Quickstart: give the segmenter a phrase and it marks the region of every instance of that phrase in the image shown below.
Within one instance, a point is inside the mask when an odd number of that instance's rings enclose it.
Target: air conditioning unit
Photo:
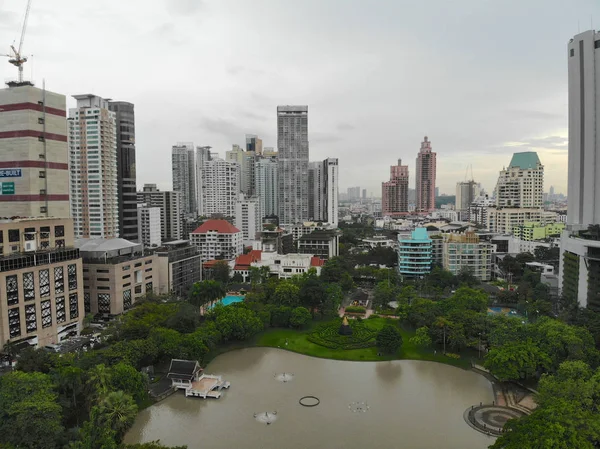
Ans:
[[[37,242],[34,240],[30,241],[25,241],[24,244],[24,250],[25,252],[29,252],[36,251],[37,249]]]

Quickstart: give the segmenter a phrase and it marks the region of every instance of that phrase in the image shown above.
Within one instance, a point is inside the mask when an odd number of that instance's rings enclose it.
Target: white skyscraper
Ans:
[[[324,169],[326,173],[325,203],[326,221],[336,228],[338,225],[339,203],[338,192],[339,173],[338,158],[329,158],[323,161]]]
[[[159,247],[161,244],[161,207],[149,207],[144,204],[138,204],[137,210],[138,226],[138,233],[140,241],[145,247]]]
[[[196,177],[196,167],[194,149],[193,143],[179,143],[172,147],[172,170],[173,190],[181,193],[182,207],[184,213],[190,215],[196,215],[198,205],[196,199],[197,190]]]
[[[157,189],[156,184],[144,184],[143,191],[137,192],[137,199],[138,203],[144,203],[149,207],[159,207],[161,216],[161,241],[163,242],[183,239],[183,234],[182,214],[181,207],[182,203],[181,198],[181,193],[173,191],[161,191]]]
[[[109,101],[100,97],[89,94],[73,96],[77,101],[77,108],[70,109],[68,123],[69,132],[70,206],[74,224],[75,238],[106,238],[119,236],[117,169],[117,136],[115,113],[109,110]]]
[[[235,213],[235,226],[243,232],[244,245],[249,245],[256,239],[256,235],[261,229],[261,219],[259,211],[259,201],[255,198],[245,198],[243,194],[241,194],[236,204]]]
[[[234,162],[229,162],[217,157],[213,157],[209,160],[205,160],[203,165],[202,176],[202,184],[204,215],[210,216],[213,214],[222,214],[229,217],[235,216],[235,209],[239,194],[239,189],[238,185],[239,177],[239,165]]]
[[[536,152],[521,152],[519,153],[514,153],[509,166],[501,171],[498,180],[496,188],[496,204],[498,208],[541,208],[543,205],[543,191],[544,169]]]
[[[289,226],[306,221],[308,217],[308,198],[309,194],[308,177],[309,148],[308,133],[308,106],[277,106],[278,143],[278,181],[279,187],[278,192],[279,220],[282,225]]]
[[[204,207],[203,177],[202,171],[204,166],[204,162],[211,160],[211,146],[200,146],[196,148],[196,188],[197,210],[199,216],[205,216]]]
[[[265,158],[261,158],[256,161],[256,193],[259,200],[259,214],[261,219],[267,216],[278,214],[278,163],[276,157]]]

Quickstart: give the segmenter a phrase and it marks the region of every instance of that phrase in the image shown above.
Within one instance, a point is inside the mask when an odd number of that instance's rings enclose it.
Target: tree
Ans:
[[[84,423],[78,434],[78,440],[70,443],[67,449],[117,449],[117,444],[115,440],[115,433],[110,427],[108,423],[100,421],[100,411],[98,406],[94,406],[91,411],[89,420]]]
[[[409,339],[410,343],[414,345],[424,347],[428,347],[432,345],[432,340],[429,334],[429,328],[425,326],[417,329],[415,335]]]
[[[32,347],[28,347],[19,354],[17,361],[16,369],[25,372],[39,372],[47,374],[58,364],[59,355],[54,352],[49,351],[45,349],[35,349]]]
[[[479,284],[480,282],[473,274],[472,268],[468,266],[463,266],[460,270],[457,276],[460,285],[465,285],[471,287]]]
[[[57,401],[57,395],[53,388],[51,376],[41,373],[28,373],[17,371],[0,376],[0,443],[11,444],[18,448],[37,449],[57,449],[63,430],[61,423],[61,408]]]
[[[167,447],[163,445],[158,441],[154,441],[152,442],[144,443],[127,445],[123,445],[121,449],[187,449],[187,446],[181,446]]]
[[[382,281],[377,284],[375,288],[374,295],[373,304],[375,308],[388,308],[390,302],[397,300],[398,290],[395,286],[386,281]]]
[[[299,293],[300,303],[314,314],[316,309],[320,309],[322,315],[326,311],[322,308],[326,296],[325,285],[315,276],[311,276],[306,280],[304,281]]]
[[[556,374],[553,376],[546,374],[541,377],[538,387],[538,393],[536,396],[536,402],[540,407],[547,406],[551,406],[558,399],[560,399],[577,404],[584,409],[597,411],[597,399],[600,394],[600,377],[598,373],[593,376],[589,365],[581,361],[566,361],[561,364]]]
[[[216,301],[224,297],[226,293],[225,289],[220,282],[213,280],[208,280],[194,283],[190,291],[189,302],[193,305],[200,308],[208,304],[212,304]]]
[[[277,286],[274,293],[272,300],[274,304],[287,306],[294,307],[299,304],[299,298],[300,288],[291,281],[289,280],[282,280]]]
[[[378,333],[376,337],[376,346],[385,352],[393,354],[397,352],[402,345],[402,337],[397,327],[392,325],[386,324]]]
[[[209,313],[209,319],[214,319],[217,328],[221,333],[224,341],[237,340],[244,341],[264,329],[261,321],[255,313],[242,305],[234,305],[226,307],[218,305]]]
[[[338,257],[333,257],[326,262],[322,268],[320,276],[322,281],[328,284],[332,284],[334,283],[339,284],[344,292],[350,291],[353,287],[353,281],[350,273],[351,267],[344,258]]]
[[[79,426],[80,422],[80,417],[85,414],[84,406],[85,402],[84,394],[84,381],[83,379],[84,373],[82,369],[78,367],[67,365],[69,366],[60,367],[53,371],[51,374],[58,391],[59,397],[59,403],[63,406],[64,420],[66,425],[75,425]]]
[[[325,299],[322,305],[322,311],[326,314],[336,315],[339,308],[342,302],[343,298],[343,290],[339,283],[332,283],[325,286],[326,295]]]
[[[110,370],[103,364],[99,364],[90,369],[87,373],[87,379],[85,383],[86,397],[87,395],[89,408],[91,410],[92,405],[100,400],[108,394],[110,382]]]
[[[531,339],[523,342],[509,342],[499,347],[491,349],[486,356],[484,366],[501,381],[518,380],[524,380],[533,378],[543,371],[547,370],[550,366],[552,362],[549,355],[541,350]]]
[[[306,308],[302,307],[297,307],[291,311],[290,324],[294,327],[302,327],[312,319],[310,312]]]
[[[230,274],[231,270],[229,264],[223,260],[215,262],[212,268],[213,279],[221,283],[227,285],[230,281]]]
[[[116,440],[120,442],[126,432],[132,425],[137,414],[138,408],[133,398],[122,391],[113,391],[106,396],[98,406],[99,417],[99,423],[108,425],[109,428],[114,431]]]
[[[114,391],[122,391],[132,397],[138,404],[143,402],[148,396],[148,379],[145,374],[137,370],[128,363],[120,362],[112,367],[110,373],[110,388]]]

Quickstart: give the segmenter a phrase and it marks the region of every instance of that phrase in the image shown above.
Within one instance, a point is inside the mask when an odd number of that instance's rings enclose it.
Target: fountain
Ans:
[[[257,422],[264,424],[269,425],[276,421],[277,417],[277,413],[278,412],[275,411],[271,412],[266,412],[254,413],[254,415],[253,415]]]
[[[286,372],[278,374],[277,374],[274,376],[277,381],[284,382],[284,383],[290,381],[294,379],[294,374],[292,373],[284,373]]]

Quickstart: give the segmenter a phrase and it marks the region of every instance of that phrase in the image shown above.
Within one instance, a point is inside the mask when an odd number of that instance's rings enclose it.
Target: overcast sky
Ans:
[[[438,184],[442,193],[454,194],[456,181],[464,180],[470,164],[475,180],[491,191],[499,173],[515,151],[537,151],[546,169],[545,191],[553,184],[557,192],[567,192],[567,41],[580,30],[600,27],[600,0],[316,0],[291,1],[283,0],[33,0],[23,52],[34,55],[24,70],[40,87],[43,78],[49,90],[69,95],[88,93],[136,104],[137,188],[150,181],[167,190],[171,186],[170,147],[180,140],[211,146],[223,156],[233,143],[244,144],[246,132],[260,135],[265,146],[276,146],[276,105],[281,104],[309,104],[310,159],[340,158],[340,192],[356,184],[379,196],[382,182],[389,178],[389,166],[400,158],[409,165],[413,185],[415,160],[423,136],[428,135],[438,156]],[[26,0],[0,0],[0,49],[5,50],[19,36]],[[0,79],[14,78],[17,70],[6,62],[0,65]]]

